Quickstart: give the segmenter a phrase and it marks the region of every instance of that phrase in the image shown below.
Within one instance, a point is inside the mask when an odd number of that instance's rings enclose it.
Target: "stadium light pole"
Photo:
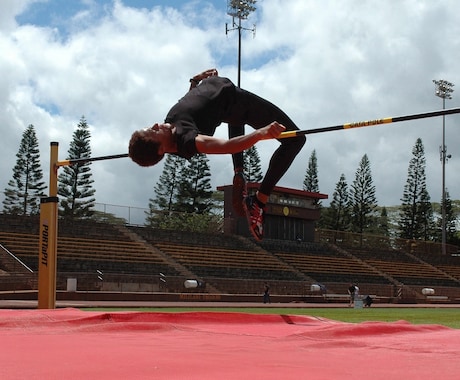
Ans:
[[[442,134],[442,146],[440,146],[440,158],[442,165],[442,202],[441,206],[442,218],[442,254],[446,256],[446,197],[445,174],[445,165],[447,161],[452,155],[447,155],[447,148],[445,144],[445,115],[443,115]],[[445,80],[432,80],[435,85],[435,95],[442,98],[443,104],[443,111],[445,108],[445,99],[452,99],[452,95],[453,89],[454,84]]]
[[[226,36],[229,31],[238,30],[238,71],[237,84],[239,88],[241,85],[241,40],[242,30],[252,31],[254,36],[256,28],[254,24],[252,28],[246,28],[242,27],[242,20],[246,20],[251,12],[254,12],[256,9],[254,5],[258,0],[227,0],[227,14],[232,16],[232,26],[233,27],[229,28],[226,22]],[[235,17],[239,21],[235,23]]]
[[[238,58],[237,81],[237,86],[241,89],[241,48],[242,30],[247,30],[251,31],[255,37],[255,25],[250,29],[242,27],[242,20],[246,20],[251,12],[256,10],[255,6],[256,0],[227,0],[227,14],[232,16],[232,25],[229,29],[227,22],[224,28],[227,36],[229,31],[238,30]],[[243,151],[232,155],[233,166],[235,170],[235,174],[239,171],[244,172],[244,156]],[[245,125],[228,124],[228,134],[229,138],[240,136],[245,134]],[[232,199],[238,199],[243,195],[239,193],[238,186],[233,186]],[[234,176],[234,182],[238,177],[239,176]],[[236,18],[238,21],[234,22]]]

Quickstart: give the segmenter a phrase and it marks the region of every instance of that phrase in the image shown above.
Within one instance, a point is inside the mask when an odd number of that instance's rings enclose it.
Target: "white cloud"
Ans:
[[[26,9],[29,4],[33,2],[33,0],[3,0],[0,6],[1,11],[0,14],[0,30],[6,32],[13,30],[18,26],[15,20],[15,16],[21,13]]]

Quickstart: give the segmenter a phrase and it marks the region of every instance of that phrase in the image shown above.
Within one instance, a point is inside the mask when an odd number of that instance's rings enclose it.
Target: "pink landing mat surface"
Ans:
[[[75,309],[51,310],[0,310],[0,379],[238,379],[315,379],[354,379],[391,380],[460,379],[460,330],[434,325],[415,325],[402,321],[390,323],[368,322],[356,324],[339,322],[306,316],[282,315],[258,315],[239,313],[204,312],[164,313],[138,312],[88,312]]]

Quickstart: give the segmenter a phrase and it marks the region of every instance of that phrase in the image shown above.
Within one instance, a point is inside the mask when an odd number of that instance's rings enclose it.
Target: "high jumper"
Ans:
[[[282,132],[294,132],[299,130],[292,120],[279,108],[270,102],[250,92],[236,86],[227,78],[219,77],[216,69],[209,69],[191,78],[189,91],[170,109],[163,123],[156,123],[151,127],[133,132],[129,145],[129,157],[140,166],[152,166],[160,161],[166,152],[188,159],[197,154],[237,154],[251,147],[261,140],[278,138],[281,143],[271,157],[267,171],[255,195],[246,196],[246,183],[240,172],[234,174],[243,181],[236,181],[240,186],[240,200],[248,220],[250,231],[256,240],[261,240],[263,236],[264,208],[273,189],[277,183],[286,172],[305,143],[306,139],[304,135],[295,135],[280,139]],[[222,123],[228,123],[230,129],[232,125],[249,125],[255,130],[248,134],[224,139],[213,137],[216,129]]]

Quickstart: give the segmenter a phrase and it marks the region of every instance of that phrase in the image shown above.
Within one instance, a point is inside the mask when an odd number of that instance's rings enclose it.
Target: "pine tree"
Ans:
[[[319,192],[318,171],[318,166],[317,161],[316,150],[313,150],[309,160],[307,169],[303,184],[303,190],[311,192],[317,193]],[[315,198],[314,203],[316,205],[321,205],[321,201]]]
[[[192,157],[189,162],[185,159],[175,155],[167,155],[161,176],[154,189],[155,193],[155,198],[150,200],[149,205],[149,209],[146,220],[149,225],[165,228],[183,228],[189,231],[193,226],[188,225],[191,221],[190,217],[183,213],[207,214],[211,209],[213,205],[209,163],[206,155],[200,154]],[[195,218],[192,222],[198,224],[204,222]],[[168,211],[159,214],[158,211]]]
[[[313,150],[309,159],[308,166],[306,172],[306,173],[303,184],[303,190],[311,192],[319,192],[318,178],[317,161],[316,150]]]
[[[429,240],[433,240],[435,237],[435,226],[432,206],[428,192],[425,188],[421,195],[420,206],[419,210],[420,210],[418,217],[417,215],[418,222],[421,227],[421,238],[426,241]]]
[[[95,190],[92,186],[93,182],[91,170],[90,166],[91,162],[86,162],[63,167],[63,171],[58,175],[58,195],[62,197],[60,204],[60,214],[65,217],[71,219],[76,219],[89,218],[93,215],[95,198],[94,199]],[[73,139],[70,144],[68,152],[68,159],[74,159],[87,158],[91,157],[90,137],[91,137],[88,125],[84,117],[82,116],[76,129],[73,134]]]
[[[23,133],[19,149],[16,155],[17,159],[16,164],[13,169],[13,178],[8,182],[8,186],[5,190],[5,198],[3,201],[4,208],[3,209],[5,213],[21,215],[34,215],[39,213],[40,209],[40,198],[44,196],[44,191],[46,186],[43,180],[43,173],[40,166],[40,156],[38,144],[38,140],[36,136],[34,127],[31,123]]]
[[[244,173],[246,177],[247,182],[258,182],[262,181],[263,177],[261,168],[260,157],[258,153],[257,147],[255,145],[250,148],[244,152]]]
[[[385,206],[384,206],[381,211],[380,218],[379,216],[377,230],[376,232],[381,235],[388,236],[390,235],[390,231],[389,220],[387,210]]]
[[[212,206],[212,189],[210,183],[210,177],[211,177],[208,157],[204,154],[199,154],[192,157],[185,169],[181,174],[181,180],[179,184],[179,189],[178,193],[176,210],[183,212],[203,214],[207,212]]]
[[[348,185],[345,176],[342,172],[339,180],[336,185],[331,203],[329,208],[326,213],[325,220],[326,218],[325,228],[328,228],[339,231],[344,231],[348,229],[350,217]]]
[[[155,198],[150,200],[149,207],[151,211],[157,210],[168,211],[172,211],[175,209],[176,199],[178,191],[178,184],[181,179],[181,174],[185,168],[186,163],[185,159],[176,155],[166,154],[166,157],[162,172],[154,188]]]
[[[458,244],[458,240],[456,236],[457,232],[456,226],[457,222],[457,216],[452,203],[448,190],[446,188],[445,197],[445,216],[446,222],[445,221],[446,234],[446,242],[449,244]],[[437,220],[436,227],[436,240],[440,242],[442,241],[442,200],[441,200],[439,213],[440,215]]]
[[[422,140],[418,137],[412,151],[412,157],[409,163],[407,180],[404,189],[401,208],[399,224],[400,233],[400,237],[406,239],[414,239],[427,238],[431,215],[428,205],[429,201],[429,196],[427,191],[425,170],[426,164]]]
[[[365,154],[362,158],[356,173],[355,179],[351,187],[350,194],[351,220],[351,227],[353,231],[362,233],[371,228],[374,223],[375,216],[373,215],[377,204],[375,193],[375,187],[373,184],[369,160],[367,155]]]
[[[186,163],[185,159],[176,155],[166,154],[163,169],[158,181],[154,188],[155,197],[149,199],[149,208],[147,213],[146,211],[146,223],[153,227],[159,227],[168,228],[167,221],[175,215],[170,213],[175,209],[178,190],[178,183],[180,182],[181,174],[185,167]]]

